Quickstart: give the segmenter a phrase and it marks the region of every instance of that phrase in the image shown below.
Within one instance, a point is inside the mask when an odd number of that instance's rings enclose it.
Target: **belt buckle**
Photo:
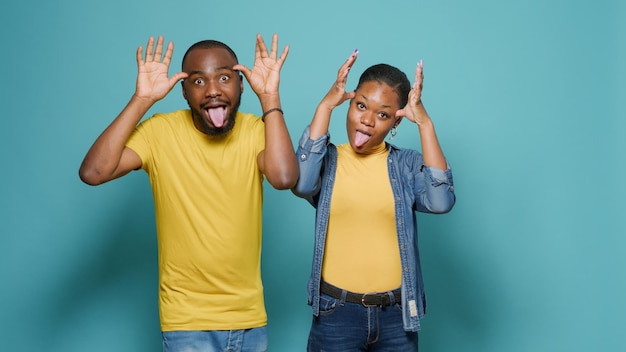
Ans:
[[[380,297],[380,294],[374,293],[364,293],[361,298],[361,302],[364,307],[382,307],[383,303],[382,297]],[[366,298],[367,296],[371,296],[375,298],[379,298],[379,302],[381,303],[374,304],[370,304],[366,302]]]

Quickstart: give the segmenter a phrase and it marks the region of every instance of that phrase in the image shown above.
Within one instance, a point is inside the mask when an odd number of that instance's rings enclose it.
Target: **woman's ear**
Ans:
[[[400,116],[400,118],[399,116],[395,122],[393,127],[396,128],[397,128],[398,124],[399,125],[403,118],[403,116]]]

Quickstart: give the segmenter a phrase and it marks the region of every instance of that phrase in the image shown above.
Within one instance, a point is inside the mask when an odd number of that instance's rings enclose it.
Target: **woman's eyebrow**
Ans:
[[[361,94],[360,93],[360,97],[367,102],[368,101],[370,100],[365,96],[366,95]],[[382,108],[392,108],[392,106],[390,105],[381,105]]]

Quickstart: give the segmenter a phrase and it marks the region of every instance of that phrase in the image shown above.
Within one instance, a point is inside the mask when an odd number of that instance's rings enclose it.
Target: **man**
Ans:
[[[282,112],[279,94],[279,76],[290,47],[285,47],[281,55],[277,56],[278,38],[275,33],[269,53],[261,36],[257,35],[254,67],[250,69],[240,64],[234,52],[224,43],[212,40],[198,42],[189,48],[182,59],[182,72],[167,77],[174,46],[170,41],[163,55],[163,36],[149,39],[144,59],[141,45],[137,51],[138,74],[135,93],[122,111],[97,139],[85,157],[79,171],[80,178],[87,184],[98,185],[141,168],[148,173],[153,191],[156,216],[159,256],[159,304],[164,351],[263,351],[267,349],[266,317],[260,273],[262,186],[264,176],[275,189],[291,189],[298,178],[298,165]],[[140,120],[155,103],[165,97],[180,80],[189,109],[155,115],[139,124]],[[261,102],[263,117],[238,112],[243,86],[242,73]]]

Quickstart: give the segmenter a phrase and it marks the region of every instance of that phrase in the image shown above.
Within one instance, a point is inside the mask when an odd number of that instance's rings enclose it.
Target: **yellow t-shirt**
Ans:
[[[396,226],[394,201],[388,173],[387,161],[388,151],[384,142],[376,150],[367,155],[357,154],[347,143],[337,146],[338,156],[336,173],[331,201],[329,219],[322,270],[322,276],[324,280],[338,287],[355,292],[376,292],[392,290],[401,285],[401,266]]]
[[[238,113],[233,130],[225,137],[210,137],[196,130],[189,110],[181,110],[166,114],[158,114],[148,119],[138,126],[126,145],[141,157],[143,169],[148,173],[153,191],[158,238],[159,282],[159,302],[162,331],[243,329],[264,326],[267,320],[264,306],[260,267],[263,192],[262,187],[263,176],[258,167],[257,155],[265,146],[264,125],[260,119],[250,114]]]

